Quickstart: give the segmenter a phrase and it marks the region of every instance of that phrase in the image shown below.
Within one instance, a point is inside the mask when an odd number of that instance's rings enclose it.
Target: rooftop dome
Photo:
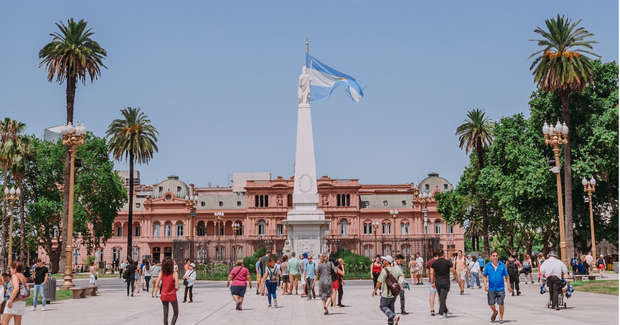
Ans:
[[[432,191],[437,187],[440,191],[444,192],[453,189],[453,185],[448,181],[444,178],[439,176],[439,173],[433,172],[428,174],[428,177],[421,181],[418,187],[421,192],[428,192]]]
[[[180,180],[178,176],[174,175],[170,175],[166,180],[160,183],[153,189],[152,200],[161,198],[166,194],[164,193],[170,192],[178,198],[184,198],[189,195],[189,188],[187,184]]]

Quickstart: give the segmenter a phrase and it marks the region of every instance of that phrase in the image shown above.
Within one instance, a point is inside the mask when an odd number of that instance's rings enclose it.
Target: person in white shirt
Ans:
[[[424,260],[420,255],[419,253],[416,253],[416,261],[419,268],[417,273],[416,276],[418,281],[417,284],[422,285],[423,283],[423,276],[422,272],[424,264]]]
[[[561,261],[556,258],[556,255],[554,251],[548,253],[548,257],[545,261],[540,267],[540,271],[543,276],[546,277],[549,290],[550,297],[552,304],[552,308],[555,308],[556,310],[560,310],[558,303],[558,296],[561,292],[561,280],[564,274],[568,274],[568,270],[565,264]]]
[[[474,290],[474,278],[476,281],[476,283],[479,289],[481,289],[480,280],[479,276],[480,268],[478,261],[475,259],[470,255],[469,257],[468,255],[468,266],[470,274],[470,288]]]

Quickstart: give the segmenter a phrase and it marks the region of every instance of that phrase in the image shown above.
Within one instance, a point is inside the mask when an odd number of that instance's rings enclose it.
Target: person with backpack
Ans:
[[[263,283],[267,290],[268,301],[269,303],[268,308],[272,307],[272,296],[274,301],[274,307],[277,307],[277,300],[276,291],[279,273],[279,269],[275,265],[275,260],[270,257],[265,264],[265,270],[263,276]]]
[[[448,294],[450,290],[450,272],[452,272],[455,279],[458,279],[458,274],[452,262],[444,258],[444,253],[443,249],[438,249],[436,252],[438,259],[433,262],[431,266],[429,279],[431,283],[431,287],[436,289],[439,296],[439,301],[440,305],[439,310],[440,319],[448,318],[452,313],[448,310],[446,302]]]
[[[396,297],[400,295],[401,287],[397,279],[405,276],[399,267],[393,266],[394,260],[389,254],[385,256],[381,256],[382,266],[383,268],[378,277],[376,286],[374,288],[372,295],[374,297],[381,286],[380,310],[388,317],[388,325],[397,325],[401,317],[395,314],[395,305]]]
[[[123,273],[123,279],[124,277],[126,284],[127,282],[127,296],[129,296],[130,294],[130,287],[131,289],[131,296],[133,297],[135,288],[135,276],[137,268],[137,266],[130,258],[127,264]]]
[[[193,289],[194,283],[196,278],[195,265],[194,263],[190,263],[187,271],[185,272],[184,277],[183,283],[185,287],[183,304],[187,302],[187,297],[189,291],[189,303],[193,303]]]
[[[573,274],[577,274],[577,266],[579,258],[578,257],[576,253],[573,258],[572,258],[570,263],[572,270]]]
[[[512,294],[512,296],[515,296],[515,289],[518,297],[520,293],[519,281],[520,283],[519,276],[519,268],[521,265],[514,254],[511,254],[510,258],[507,261],[505,265],[508,272]]]
[[[598,259],[597,258],[596,265],[599,271],[600,277],[603,278],[603,274],[605,273],[606,267],[606,263],[604,259],[604,255],[602,253]]]

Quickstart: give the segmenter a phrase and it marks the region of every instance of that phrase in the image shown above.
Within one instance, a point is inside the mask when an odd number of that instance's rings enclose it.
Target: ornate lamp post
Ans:
[[[399,212],[398,210],[390,210],[390,214],[394,221],[394,227],[393,231],[394,237],[394,243],[392,255],[397,252],[396,243],[396,220],[398,216]]]
[[[555,127],[548,125],[545,121],[543,128],[543,132],[545,139],[545,144],[552,146],[555,159],[555,166],[551,170],[556,176],[559,215],[560,235],[560,242],[561,258],[564,264],[568,266],[564,217],[561,180],[560,169],[560,146],[569,142],[567,138],[569,131],[569,129],[566,124],[562,124],[558,121]]]
[[[591,227],[591,232],[592,252],[592,256],[596,257],[595,235],[594,231],[593,214],[592,198],[592,194],[595,190],[596,180],[592,177],[589,181],[584,177],[582,181],[582,185],[584,186],[584,191],[586,191],[588,195],[585,202],[589,202],[590,219]]]
[[[224,218],[224,212],[215,212],[214,215],[216,223],[217,239],[217,260],[215,261],[220,262],[221,260],[221,252],[220,239],[221,231],[220,224],[223,222]]]
[[[185,201],[186,199],[186,206],[190,211],[190,240],[193,241],[194,239],[194,231],[195,227],[194,224],[194,219],[196,215],[197,198],[196,194],[191,196],[186,196]]]
[[[69,189],[68,216],[68,220],[65,231],[67,232],[66,255],[66,261],[64,281],[60,288],[62,290],[69,290],[70,288],[75,286],[72,281],[73,279],[72,272],[73,238],[74,186],[75,162],[75,157],[78,146],[83,145],[85,141],[86,128],[83,122],[80,127],[79,124],[75,127],[70,123],[69,123],[63,127],[61,131],[63,139],[63,144],[69,148],[70,152],[70,174]]]
[[[375,240],[375,257],[378,253],[379,254],[378,242],[377,239],[377,230],[379,226],[379,222],[372,222],[372,224]]]
[[[10,267],[12,260],[12,256],[13,222],[13,211],[14,201],[19,200],[20,198],[21,192],[19,188],[10,188],[6,187],[4,193],[5,198],[9,203],[10,207],[8,213],[10,227],[9,225],[9,235],[8,258],[8,266]]]
[[[420,193],[418,197],[421,206],[421,210],[424,216],[423,226],[424,236],[424,260],[427,261],[429,256],[428,253],[428,241],[427,237],[428,233],[428,212],[427,207],[428,203],[432,202],[432,197],[430,194],[426,193]]]
[[[236,239],[238,232],[241,227],[241,224],[239,223],[234,223],[232,224],[233,234],[233,250],[232,248],[233,258],[230,260],[232,261],[236,260],[238,257],[236,253],[237,248],[236,245]]]

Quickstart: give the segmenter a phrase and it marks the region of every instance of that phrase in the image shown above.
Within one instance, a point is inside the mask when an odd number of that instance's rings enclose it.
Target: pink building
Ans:
[[[140,185],[136,187],[133,214],[133,226],[128,225],[128,209],[127,204],[120,212],[113,225],[113,235],[104,246],[97,248],[94,253],[97,261],[103,260],[108,264],[115,259],[125,260],[128,231],[133,233],[133,258],[161,260],[165,255],[180,259],[191,257],[199,262],[231,261],[251,254],[262,245],[271,249],[281,255],[286,239],[286,228],[282,223],[292,208],[293,180],[280,177],[274,179],[235,181],[232,187],[195,187],[193,183],[188,185],[173,175],[163,182],[150,186]],[[424,214],[419,197],[420,193],[432,194],[452,189],[452,184],[434,172],[418,184],[372,185],[361,185],[357,179],[333,179],[325,176],[317,180],[320,200],[319,207],[331,221],[326,241],[330,251],[345,249],[370,257],[378,253],[393,254],[401,253],[407,257],[418,252],[423,254],[441,246],[448,254],[464,248],[463,231],[459,225],[447,225],[436,211],[436,202],[432,199],[427,205],[428,229],[426,245],[424,239]],[[74,265],[81,265],[86,257],[86,249],[80,246],[78,239],[73,258]],[[214,213],[225,213],[217,236]],[[195,212],[185,198],[193,193],[196,198]],[[400,212],[395,220],[389,212],[395,210]],[[233,223],[239,223],[240,227],[235,233]],[[46,257],[44,252],[40,249],[40,257]],[[193,245],[188,242],[193,238]]]

